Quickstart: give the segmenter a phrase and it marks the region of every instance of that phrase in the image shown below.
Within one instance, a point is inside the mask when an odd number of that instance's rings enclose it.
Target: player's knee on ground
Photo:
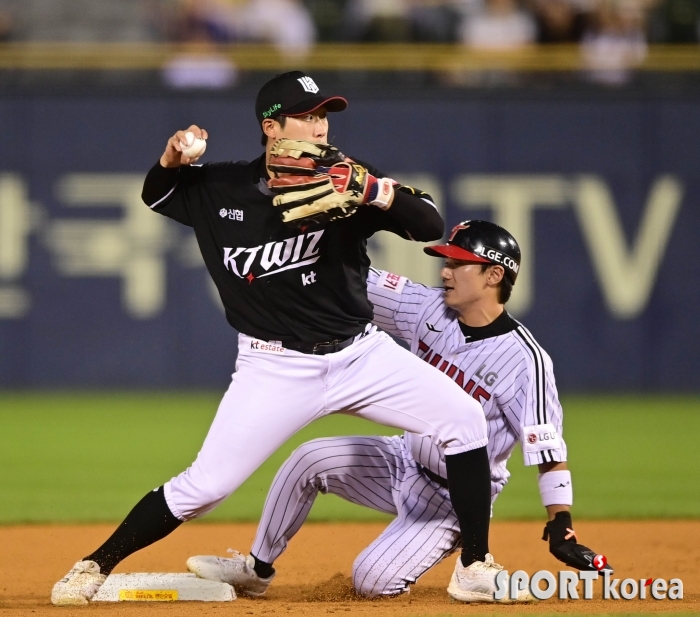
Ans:
[[[386,577],[387,571],[386,564],[381,564],[378,562],[370,562],[362,553],[355,561],[353,565],[352,578],[354,590],[360,596],[368,598],[379,597],[388,597],[398,595],[406,592],[410,589],[408,583],[404,580],[398,577]]]

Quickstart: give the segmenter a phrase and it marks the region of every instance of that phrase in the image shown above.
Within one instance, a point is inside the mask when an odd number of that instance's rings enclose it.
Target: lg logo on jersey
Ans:
[[[488,386],[492,386],[498,378],[498,374],[492,371],[488,372],[484,375],[483,372],[486,367],[485,363],[479,367],[475,373],[475,376],[483,379],[484,383]]]
[[[448,360],[444,360],[440,354],[434,352],[423,340],[419,339],[419,351],[418,355],[424,360],[445,374],[456,382],[458,386],[462,388],[475,399],[482,404],[491,399],[492,395],[480,385],[477,386],[477,382],[483,379],[485,385],[490,386],[498,379],[498,374],[494,372],[489,372],[483,375],[486,364],[482,364],[473,376],[478,379],[471,378],[464,385],[465,373],[455,365],[451,364]]]
[[[551,441],[558,441],[558,436],[556,432],[545,432],[538,434],[532,433],[528,434],[527,440],[529,444],[534,444],[538,442]]]
[[[555,450],[561,448],[561,439],[554,425],[550,423],[544,423],[536,425],[523,426],[522,439],[522,445],[524,454],[537,453],[546,450]]]

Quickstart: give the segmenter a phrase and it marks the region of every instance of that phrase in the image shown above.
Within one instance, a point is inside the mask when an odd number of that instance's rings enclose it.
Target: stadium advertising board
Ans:
[[[561,390],[695,390],[700,361],[693,344],[700,336],[696,314],[700,304],[699,269],[695,253],[700,223],[698,168],[700,141],[700,112],[693,102],[653,100],[538,100],[352,100],[347,112],[331,115],[331,136],[339,148],[433,194],[449,226],[468,218],[488,218],[508,228],[518,240],[525,256],[509,309],[528,326],[552,356]],[[0,142],[0,387],[222,387],[234,366],[236,335],[226,324],[218,296],[207,275],[191,230],[152,213],[140,200],[141,181],[174,130],[198,123],[210,132],[205,161],[251,159],[261,152],[251,100],[214,98],[79,98],[37,96],[0,99],[5,126]],[[439,262],[424,256],[419,248],[383,232],[369,241],[374,264],[428,284],[439,284]]]

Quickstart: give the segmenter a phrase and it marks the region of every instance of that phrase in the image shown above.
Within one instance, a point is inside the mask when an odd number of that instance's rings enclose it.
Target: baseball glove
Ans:
[[[576,542],[576,535],[574,531],[570,511],[556,512],[555,518],[547,523],[544,529],[543,540],[549,540],[549,549],[551,554],[559,560],[569,566],[581,570],[599,570],[593,563],[597,553],[589,548]],[[602,569],[613,572],[613,568],[607,563]]]
[[[268,181],[268,185],[276,194],[272,203],[280,209],[283,222],[298,226],[305,226],[312,222],[321,223],[353,215],[358,205],[346,204],[344,200],[336,195],[331,176],[326,172],[329,168],[344,161],[346,157],[336,148],[328,144],[318,144],[300,140],[280,139],[275,142],[271,149],[268,167],[276,176]]]
[[[310,222],[323,223],[350,216],[355,213],[360,205],[371,203],[384,208],[388,207],[393,195],[393,181],[387,178],[376,178],[363,166],[347,158],[335,148],[327,144],[317,144],[301,141],[283,139],[276,141],[271,150],[269,167],[277,176],[269,180],[268,185],[277,194],[273,199],[273,204],[281,209],[283,222],[303,227]]]
[[[285,223],[303,226],[310,222],[323,223],[350,216],[355,213],[359,205],[358,201],[352,193],[344,194],[337,191],[329,174],[318,174],[314,176],[288,176],[271,179],[269,183],[270,188],[278,194],[273,199],[273,204],[281,209],[282,219]]]
[[[268,167],[277,175],[281,173],[296,175],[314,175],[317,171],[317,167],[322,166],[328,167],[344,161],[346,157],[336,148],[329,144],[320,144],[283,138],[278,140],[272,145]]]

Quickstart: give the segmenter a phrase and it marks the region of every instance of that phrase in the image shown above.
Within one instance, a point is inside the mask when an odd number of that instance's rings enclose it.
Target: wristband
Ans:
[[[569,506],[573,505],[573,496],[571,475],[569,470],[562,470],[558,471],[551,471],[538,475],[538,484],[543,506],[558,505],[564,505]]]
[[[394,181],[389,178],[376,178],[376,183],[371,188],[367,203],[378,207],[383,210],[385,210],[389,208],[392,202],[394,193]]]

